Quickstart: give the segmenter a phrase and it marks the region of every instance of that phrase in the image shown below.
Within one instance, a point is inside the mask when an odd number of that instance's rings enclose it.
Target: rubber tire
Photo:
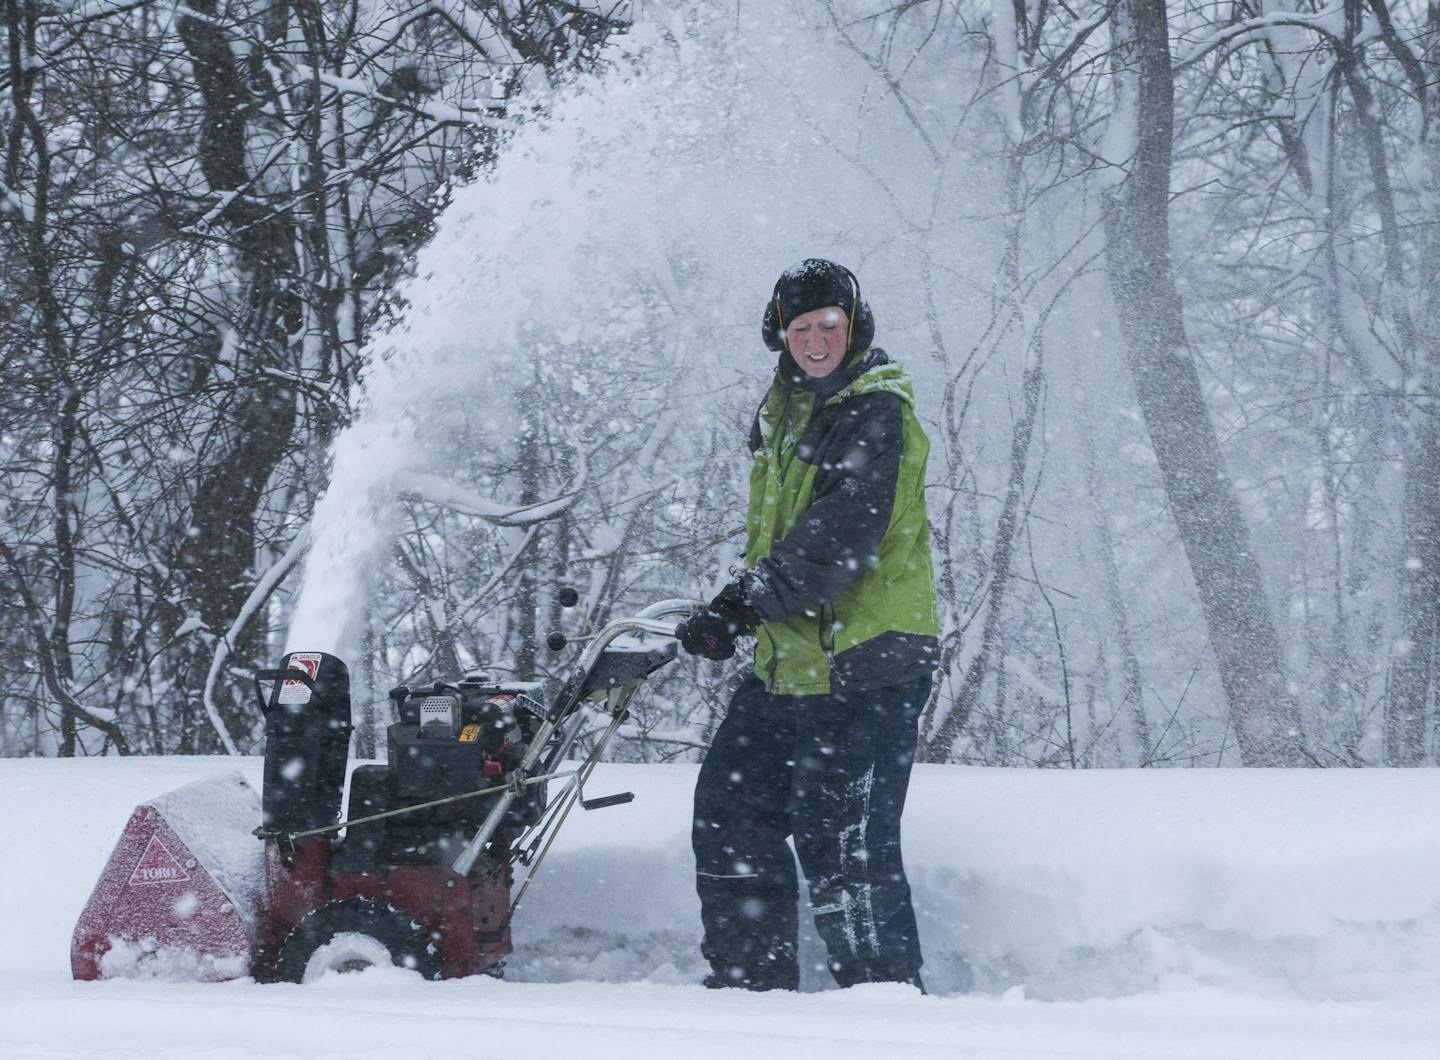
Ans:
[[[349,898],[327,904],[309,912],[291,932],[281,946],[274,968],[274,981],[302,983],[331,971],[345,972],[384,963],[386,956],[392,965],[418,971],[424,979],[432,980],[441,978],[441,963],[438,952],[423,927],[409,916],[389,905],[363,898]],[[328,956],[320,951],[332,946],[336,948]],[[318,967],[311,967],[318,955],[321,962]]]

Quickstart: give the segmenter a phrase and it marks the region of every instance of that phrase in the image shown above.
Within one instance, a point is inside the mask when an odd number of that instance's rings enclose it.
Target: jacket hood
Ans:
[[[873,361],[867,360],[850,382],[831,397],[825,404],[834,404],[852,397],[874,393],[889,393],[899,398],[904,405],[912,409],[915,405],[913,383],[903,366],[890,360],[883,350],[877,349],[869,352],[880,355]]]

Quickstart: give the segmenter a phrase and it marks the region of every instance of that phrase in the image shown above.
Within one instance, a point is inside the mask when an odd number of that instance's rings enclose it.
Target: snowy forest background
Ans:
[[[1440,210],[1440,5],[1363,0],[1259,2],[852,0],[677,0],[671,4],[541,0],[3,0],[0,202],[0,755],[256,752],[264,733],[248,677],[289,647],[343,651],[360,691],[358,753],[374,753],[388,686],[486,665],[499,677],[553,677],[569,660],[542,647],[550,629],[576,630],[666,596],[708,596],[740,552],[748,423],[774,363],[759,341],[760,314],[776,274],[801,256],[830,256],[854,268],[877,315],[877,342],[911,370],[932,444],[928,492],[943,624],[943,670],[921,726],[923,760],[1039,767],[1436,764],[1435,648],[1440,607]],[[685,659],[640,698],[614,755],[633,762],[698,758],[740,670]],[[555,603],[564,584],[582,591],[577,615]]]

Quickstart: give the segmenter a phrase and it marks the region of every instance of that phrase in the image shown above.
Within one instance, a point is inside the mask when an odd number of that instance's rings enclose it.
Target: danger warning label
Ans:
[[[308,704],[311,698],[311,690],[303,681],[292,679],[288,679],[283,682],[277,702],[283,704]],[[293,653],[288,657],[287,668],[304,671],[312,680],[317,676],[321,657],[320,653]]]
[[[130,878],[130,885],[145,884],[157,884],[189,880],[189,874],[158,837],[152,836]]]

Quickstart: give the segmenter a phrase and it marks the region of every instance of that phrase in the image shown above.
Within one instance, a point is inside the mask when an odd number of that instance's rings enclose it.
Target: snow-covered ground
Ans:
[[[601,766],[589,791],[635,790],[635,803],[573,818],[519,916],[508,978],[428,983],[399,970],[370,971],[306,986],[69,980],[68,945],[76,917],[133,806],[183,783],[237,767],[259,788],[258,759],[108,759],[73,761],[0,760],[0,803],[6,807],[0,897],[0,1057],[477,1057],[747,1057],[1436,1057],[1440,1052],[1440,775],[1434,771],[1223,771],[1047,772],[920,767],[907,809],[905,839],[934,997],[882,985],[836,992],[812,971],[798,996],[706,991],[699,987],[698,920],[688,849],[688,806],[693,766]]]

